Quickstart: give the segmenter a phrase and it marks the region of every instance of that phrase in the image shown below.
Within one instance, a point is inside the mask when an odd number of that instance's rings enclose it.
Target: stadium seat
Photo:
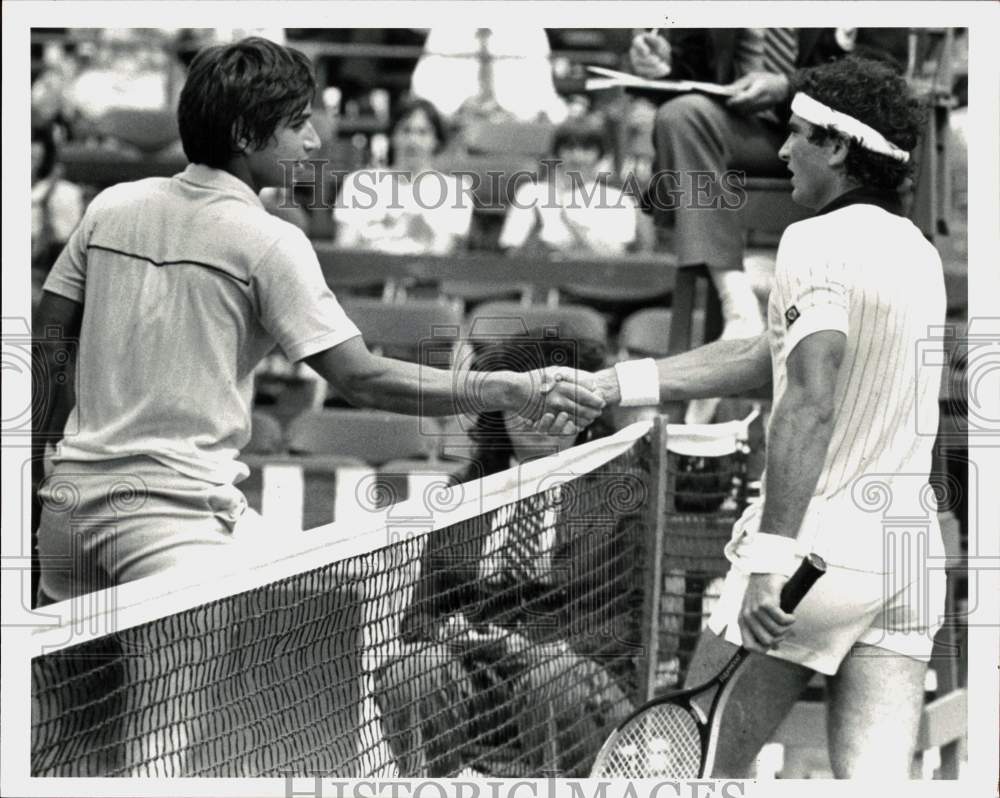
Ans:
[[[672,311],[667,308],[649,308],[634,312],[623,320],[618,339],[619,347],[625,357],[664,357],[668,351],[670,327],[672,322]]]
[[[182,172],[188,163],[183,153],[177,154],[172,147],[167,147],[164,151],[153,156],[142,156],[134,153],[70,142],[59,151],[65,179],[79,184],[102,188],[121,182],[132,181],[154,176],[167,177]]]
[[[336,503],[341,519],[348,513],[366,512],[426,491],[429,484],[437,485],[459,481],[464,475],[468,465],[461,461],[440,459],[438,455],[441,443],[441,426],[438,419],[359,409],[324,409],[306,411],[293,421],[288,431],[289,449],[293,452],[311,455],[331,455],[341,458],[351,458],[361,463],[363,468],[340,473],[339,491],[354,491],[354,502]],[[346,483],[353,479],[353,489]]]
[[[366,409],[339,408],[333,409],[307,410],[294,419],[288,428],[288,446],[293,453],[334,455],[358,458],[370,464],[381,464],[393,459],[428,456],[436,451],[439,433],[436,424],[430,420],[419,417]]]
[[[549,152],[553,131],[552,124],[541,122],[520,122],[512,120],[501,122],[489,122],[477,121],[470,124],[463,133],[465,144],[471,154],[493,154],[526,155],[538,158]]]
[[[385,355],[445,368],[451,365],[451,354],[458,336],[463,316],[462,303],[443,299],[410,299],[397,303],[389,303],[378,299],[361,297],[345,297],[341,303],[348,315],[359,328],[368,347]]]
[[[178,139],[179,135],[176,114],[173,109],[111,108],[103,114],[97,122],[98,130],[105,135],[115,138],[148,154],[158,153]]]
[[[740,211],[742,225],[750,237],[756,240],[762,234],[776,241],[787,226],[811,216],[813,211],[796,204],[791,197],[791,183],[787,178],[748,177],[745,182],[746,200]]]
[[[511,153],[504,153],[480,155],[469,155],[458,153],[441,155],[437,167],[446,173],[469,175],[473,182],[473,195],[478,212],[502,214],[513,199],[517,188],[520,183],[533,177],[537,169],[537,161],[534,157]]]
[[[618,339],[619,347],[629,358],[648,357],[658,358],[667,356],[670,352],[670,332],[673,321],[671,308],[645,308],[629,315],[623,322]],[[692,313],[692,345],[698,345],[704,342],[705,311],[697,307]]]
[[[270,414],[255,409],[252,414],[251,429],[251,440],[243,450],[244,454],[275,454],[285,451],[284,433],[280,421]]]
[[[602,343],[607,343],[607,327],[605,319],[596,310],[580,305],[561,305],[553,307],[531,305],[527,306],[512,302],[490,302],[479,306],[467,320],[469,338],[498,338],[521,335],[531,331],[542,330],[553,333],[555,337],[564,337],[563,328],[571,330],[574,337],[584,338]]]

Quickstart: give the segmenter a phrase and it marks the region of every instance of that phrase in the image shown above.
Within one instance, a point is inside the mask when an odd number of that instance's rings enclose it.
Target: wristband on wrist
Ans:
[[[794,573],[805,554],[797,539],[775,534],[758,533],[745,536],[726,545],[726,557],[742,571],[749,574],[762,573],[780,574],[789,577]]]
[[[620,406],[625,407],[658,405],[660,401],[659,375],[655,360],[650,357],[645,359],[616,363],[614,367],[619,385],[620,397]]]

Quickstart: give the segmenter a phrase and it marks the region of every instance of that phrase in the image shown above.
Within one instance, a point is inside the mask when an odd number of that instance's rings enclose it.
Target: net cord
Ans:
[[[372,513],[368,524],[361,525],[357,517],[293,535],[273,534],[272,539],[249,546],[222,546],[217,562],[206,557],[203,568],[192,574],[191,569],[178,568],[88,595],[85,600],[73,599],[44,607],[45,614],[58,620],[52,624],[33,628],[22,652],[28,660],[184,611],[343,560],[383,549],[391,543],[391,530],[403,528],[410,534],[429,533],[493,511],[507,504],[541,493],[597,469],[625,452],[651,430],[652,419],[631,424],[615,434],[486,477],[470,484],[479,486],[474,495],[467,495],[463,485],[442,488],[429,509],[427,496],[415,497]],[[204,580],[204,573],[212,573],[211,580]]]

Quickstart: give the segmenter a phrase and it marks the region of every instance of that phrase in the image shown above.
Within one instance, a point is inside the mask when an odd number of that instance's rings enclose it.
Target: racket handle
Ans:
[[[782,589],[780,599],[780,605],[782,610],[787,613],[792,613],[819,577],[825,573],[827,568],[825,561],[818,554],[812,553],[805,557],[795,573],[791,576]]]

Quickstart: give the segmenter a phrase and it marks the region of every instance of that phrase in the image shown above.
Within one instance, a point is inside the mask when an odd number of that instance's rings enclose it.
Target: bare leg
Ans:
[[[751,770],[756,757],[761,748],[773,735],[806,687],[814,673],[811,669],[766,655],[751,654],[735,677],[731,695],[721,718],[718,752],[712,772],[706,775],[715,778],[745,778],[752,775]],[[735,652],[736,647],[707,630],[700,637],[686,681],[688,687],[699,684],[714,676]]]
[[[828,728],[831,763],[836,778],[856,778],[868,776],[897,779],[909,779],[922,708],[926,663],[875,647],[858,644],[844,660],[836,676],[828,678],[829,699]]]

